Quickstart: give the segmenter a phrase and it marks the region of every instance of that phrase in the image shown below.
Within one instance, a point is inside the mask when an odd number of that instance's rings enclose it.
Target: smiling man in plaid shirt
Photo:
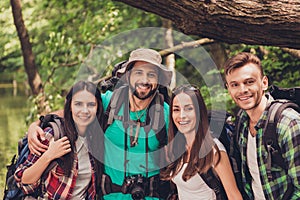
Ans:
[[[259,58],[252,54],[243,52],[238,54],[227,61],[224,66],[225,72],[226,83],[229,93],[234,101],[243,111],[241,115],[241,120],[238,144],[241,152],[242,162],[242,173],[245,190],[250,199],[258,199],[256,200],[271,199],[300,199],[300,114],[291,108],[288,108],[283,111],[276,128],[276,134],[278,134],[278,141],[284,162],[288,168],[287,170],[273,164],[271,169],[272,179],[269,179],[267,175],[267,161],[268,153],[265,147],[262,139],[264,134],[263,130],[267,121],[268,110],[268,106],[274,99],[269,95],[264,93],[268,87],[268,78],[264,76],[261,64]],[[250,175],[251,179],[246,179],[246,175]]]

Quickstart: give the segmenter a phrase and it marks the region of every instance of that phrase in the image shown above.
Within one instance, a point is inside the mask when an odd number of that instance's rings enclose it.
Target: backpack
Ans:
[[[228,155],[229,159],[236,181],[238,187],[244,199],[246,199],[242,186],[242,180],[240,170],[234,170],[234,168],[240,169],[241,158],[239,153],[238,148],[234,142],[233,138],[234,134],[235,125],[232,121],[233,116],[228,112],[221,110],[210,110],[208,113],[208,117],[211,131],[212,131],[214,136],[218,138],[219,140],[224,146]],[[206,174],[200,174],[201,177],[210,188],[214,190],[217,200],[224,200],[228,199],[224,188],[221,181],[212,168],[210,168]],[[215,135],[219,133],[221,135]]]
[[[18,141],[18,153],[13,156],[10,163],[7,167],[6,179],[4,191],[4,200],[21,200],[25,198],[26,194],[23,193],[22,189],[17,186],[16,181],[14,177],[14,174],[19,165],[25,162],[30,152],[28,145],[27,135]],[[50,115],[42,116],[40,117],[41,125],[40,125],[42,129],[46,128],[47,127],[52,127],[52,128],[54,132],[54,139],[56,140],[62,137],[63,135],[62,127],[61,122],[62,124],[61,118],[56,115],[48,114]],[[48,173],[56,164],[57,163],[56,161],[52,161],[43,173],[42,177]],[[42,194],[42,191],[40,186],[34,193],[28,196],[32,196],[36,198]]]
[[[101,92],[105,93],[108,90],[113,91],[118,88],[123,86],[126,85],[126,82],[123,75],[126,73],[125,68],[126,70],[127,60],[124,60],[114,65],[111,75],[112,76],[109,76],[104,79],[100,80],[97,84],[97,85]],[[159,87],[158,89],[160,94],[163,94],[164,98],[164,101],[169,104],[170,100],[170,93],[167,87],[159,85]]]
[[[263,130],[263,141],[264,145],[268,152],[267,163],[267,173],[269,180],[272,180],[272,175],[271,171],[272,163],[274,163],[279,166],[284,170],[288,170],[288,166],[285,165],[282,156],[280,147],[278,143],[278,134],[276,134],[276,127],[282,113],[286,108],[291,108],[300,113],[300,87],[290,88],[280,88],[274,85],[271,85],[269,90],[270,94],[275,100],[269,105],[268,110],[268,114],[265,126]],[[235,144],[239,139],[239,134],[240,124],[240,120],[241,109],[237,115],[236,122],[236,129],[234,139]],[[288,200],[293,193],[293,187],[292,182],[288,187],[288,188],[284,195],[282,199],[284,200]],[[240,174],[240,166],[235,166],[235,170]],[[232,154],[231,157],[235,157]]]
[[[153,109],[148,109],[145,123],[139,121],[140,127],[144,127],[146,133],[152,129],[156,132],[156,136],[158,140],[161,147],[167,144],[167,134],[165,128],[162,124],[164,121],[164,109],[160,109],[164,106],[164,99],[163,95],[162,95],[157,92],[154,96],[154,98],[148,107],[156,107]],[[104,114],[104,132],[110,124],[112,124],[115,119],[122,121],[125,130],[129,123],[123,123],[128,121],[128,119],[125,119],[128,114],[125,113],[128,112],[128,106],[124,106],[124,114],[121,116],[118,115],[119,110],[124,103],[128,105],[128,98],[126,98],[128,95],[128,85],[124,85],[114,90],[110,101],[106,110]],[[130,124],[135,124],[136,122],[129,120]],[[127,107],[127,111],[126,110]]]
[[[101,92],[105,92],[108,90],[113,91],[113,94],[106,110],[104,114],[104,132],[110,124],[112,124],[113,120],[116,119],[124,121],[125,113],[122,117],[117,115],[121,106],[127,101],[126,96],[128,96],[128,85],[124,79],[125,70],[127,65],[127,59],[116,64],[113,69],[111,77],[108,78],[98,83],[98,87],[100,88]],[[168,105],[170,100],[169,93],[167,87],[158,85],[158,91],[155,96],[149,107],[155,106],[155,111],[149,114],[148,111],[147,110],[147,115],[146,122],[139,125],[144,128],[146,132],[152,129],[157,133],[156,135],[161,147],[167,143],[167,134],[165,130],[162,126],[161,122],[164,122],[164,113],[161,109],[164,105],[165,101]],[[123,123],[126,127],[128,125]],[[150,118],[150,114],[151,116],[151,120]]]

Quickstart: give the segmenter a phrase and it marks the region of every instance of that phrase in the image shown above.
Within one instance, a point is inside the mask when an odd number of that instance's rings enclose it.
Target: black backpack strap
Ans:
[[[164,96],[161,94],[157,92],[155,95],[154,99],[149,106],[151,109],[148,110],[146,120],[146,125],[144,128],[145,132],[149,132],[152,128],[153,129],[159,142],[160,146],[161,147],[167,143],[167,134],[165,126],[164,113]]]
[[[114,117],[117,113],[120,108],[120,105],[116,105],[120,103],[117,102],[123,103],[124,101],[125,94],[124,93],[125,86],[122,86],[114,91],[109,104],[109,111],[107,124],[109,125],[112,124]]]
[[[241,156],[239,150],[238,144],[240,133],[241,122],[241,118],[242,110],[240,109],[237,114],[236,116],[235,123],[235,127],[234,131],[231,132],[231,134],[229,134],[230,138],[230,144],[229,159],[230,159],[234,174],[235,175],[241,173],[241,165],[240,160],[241,162]]]
[[[241,171],[242,165],[242,160],[240,151],[238,143],[239,142],[240,134],[240,130],[242,123],[242,114],[243,110],[241,108],[236,115],[235,120],[234,126],[234,130],[230,133],[229,132],[230,140],[230,145],[229,156],[230,162],[235,178],[237,185],[237,186],[243,197],[243,199],[248,200],[249,198],[245,191],[245,187],[244,189],[242,178],[243,180],[242,173],[242,169]],[[250,173],[248,168],[246,164],[245,174],[246,178],[245,176],[247,182],[250,182]]]
[[[162,101],[161,100],[159,94],[160,93],[158,93],[155,98],[155,108],[153,122],[152,129],[156,131],[159,129],[159,124],[160,120],[159,117],[161,113],[161,102],[164,102]]]
[[[291,108],[295,110],[300,113],[300,107],[296,104],[290,101],[279,99],[277,100],[273,101],[269,106],[267,121],[263,131],[263,140],[265,147],[266,148],[268,152],[267,163],[267,173],[269,180],[273,179],[271,171],[272,163],[273,162],[275,163],[282,168],[287,171],[288,167],[284,161],[282,154],[281,149],[278,142],[278,134],[276,131],[277,124],[279,121],[281,117],[283,111],[288,108]],[[285,200],[290,199],[290,197],[293,193],[294,191],[294,187],[292,183],[290,183],[287,190],[284,195],[282,199]]]
[[[216,199],[219,200],[224,200],[228,199],[224,188],[219,178],[215,173],[213,168],[211,168],[205,173],[199,174],[201,177],[210,188],[214,191],[216,195]]]
[[[267,119],[263,132],[263,140],[265,147],[266,148],[268,152],[267,165],[267,173],[270,180],[272,180],[271,167],[273,162],[280,166],[282,168],[286,170],[289,168],[287,167],[285,163],[283,157],[282,159],[281,149],[278,142],[278,133],[276,132],[276,128],[277,124],[279,121],[283,111],[287,108],[292,108],[299,112],[300,110],[298,105],[290,101],[284,100],[274,100],[269,106],[269,107]]]

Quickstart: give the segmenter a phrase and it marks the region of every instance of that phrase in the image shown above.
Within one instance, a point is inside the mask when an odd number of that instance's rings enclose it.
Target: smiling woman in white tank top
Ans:
[[[171,162],[161,174],[162,179],[167,180],[172,180],[176,185],[179,199],[182,200],[189,199],[198,200],[217,199],[215,192],[206,184],[199,174],[206,173],[211,167],[220,179],[224,188],[228,199],[237,200],[241,200],[242,197],[236,185],[235,179],[224,147],[217,139],[213,139],[210,132],[206,107],[202,96],[199,90],[195,86],[187,85],[183,85],[173,90],[170,106],[171,111],[169,129],[168,135],[169,139],[167,149],[167,159]]]

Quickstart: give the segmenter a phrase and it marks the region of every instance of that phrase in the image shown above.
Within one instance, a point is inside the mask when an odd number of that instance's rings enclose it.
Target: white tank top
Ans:
[[[182,178],[182,175],[187,166],[187,162],[186,164],[185,162],[181,170],[172,180],[175,183],[177,187],[178,192],[178,196],[180,200],[215,200],[216,198],[215,192],[209,187],[201,177],[198,173],[185,182]],[[218,139],[214,139],[214,141],[217,145],[219,147],[220,151],[224,151],[226,152],[225,148],[223,145]]]

